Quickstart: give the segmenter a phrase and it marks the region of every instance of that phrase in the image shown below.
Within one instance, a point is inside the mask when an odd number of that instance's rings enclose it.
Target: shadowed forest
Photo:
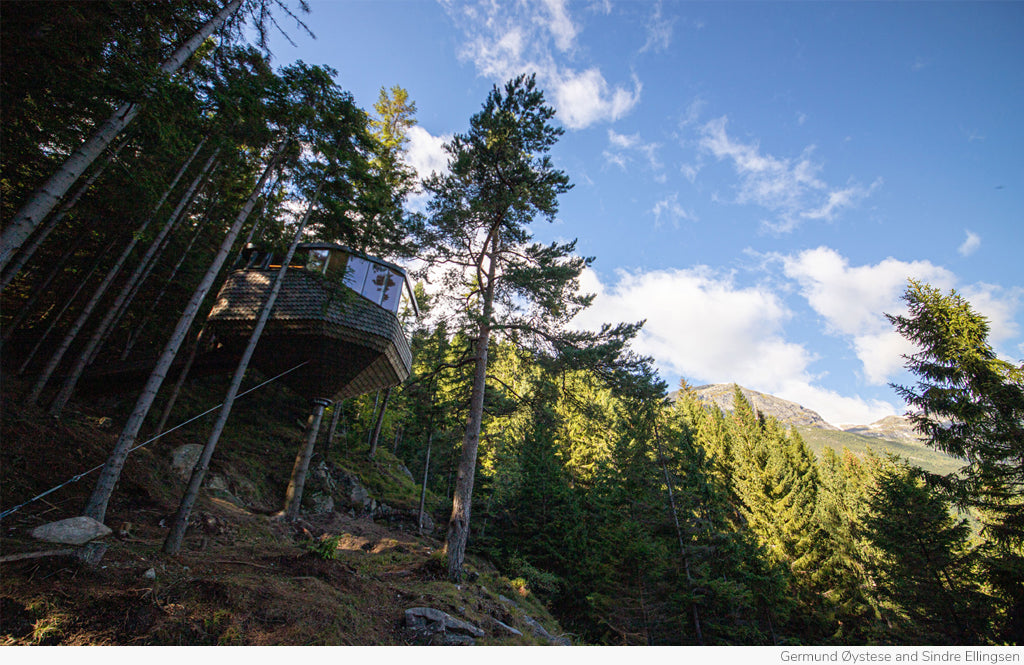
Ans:
[[[988,341],[988,324],[962,296],[910,280],[904,298],[909,313],[888,318],[920,351],[905,360],[917,383],[897,388],[926,444],[961,461],[958,471],[938,475],[897,457],[808,448],[798,431],[754,410],[737,387],[732,412],[708,407],[684,384],[674,402],[651,360],[629,349],[643,322],[609,322],[598,330],[577,329],[572,321],[594,298],[580,290],[579,275],[595,259],[576,255],[575,242],[538,244],[531,229],[554,220],[571,179],[548,155],[564,131],[532,76],[497,85],[446,148],[449,168],[421,182],[402,157],[418,109],[399,82],[382,81],[378,100],[362,109],[327,63],[273,65],[259,40],[278,24],[307,20],[302,7],[266,0],[188,0],[180,2],[3,2],[0,242],[3,417],[0,586],[3,644],[411,644],[417,639],[397,628],[403,609],[430,603],[489,629],[487,644],[559,643],[613,645],[1019,644],[1024,636],[1024,368],[999,359]],[[248,398],[240,394],[274,378],[223,345],[206,323],[226,277],[255,255],[276,257],[283,278],[300,243],[334,243],[406,268],[415,294],[396,312],[412,351],[411,374],[398,385],[322,405],[315,421],[304,398],[273,381]],[[33,557],[44,546],[27,535],[42,524],[81,514],[115,529],[110,546]],[[173,450],[207,441],[207,452],[180,475],[170,469]],[[190,422],[239,392],[239,406]],[[31,499],[81,474],[73,483],[37,500]],[[410,207],[412,194],[425,195],[425,208]],[[535,617],[548,628],[529,633]]]

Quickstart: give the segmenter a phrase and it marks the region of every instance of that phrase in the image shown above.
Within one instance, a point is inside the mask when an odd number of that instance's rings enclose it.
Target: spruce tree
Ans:
[[[999,358],[988,341],[989,322],[972,308],[969,302],[954,290],[945,295],[931,285],[911,280],[903,298],[909,309],[908,315],[887,316],[901,334],[916,345],[918,351],[906,357],[906,367],[919,378],[912,387],[894,386],[911,408],[910,418],[932,446],[965,461],[963,469],[940,480],[940,484],[959,505],[973,507],[984,527],[986,575],[996,589],[1004,619],[1002,630],[1004,640],[1024,641],[1024,366],[1015,366]]]
[[[927,486],[920,470],[890,459],[879,470],[868,498],[868,512],[863,521],[864,535],[876,550],[868,562],[868,570],[876,586],[876,592],[885,604],[895,641],[916,644],[978,644],[986,641],[991,602],[982,592],[976,578],[976,562],[968,543],[970,529],[965,519],[954,519],[949,511],[948,502]]]

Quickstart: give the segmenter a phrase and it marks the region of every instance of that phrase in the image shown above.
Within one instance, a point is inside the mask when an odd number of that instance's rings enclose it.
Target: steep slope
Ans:
[[[166,557],[160,549],[185,484],[172,462],[175,452],[204,438],[209,419],[171,433],[130,455],[105,521],[114,532],[101,540],[108,548],[98,566],[88,567],[66,552],[75,548],[36,541],[29,534],[38,525],[76,515],[92,488],[89,475],[3,518],[0,543],[0,645],[407,645],[442,639],[406,629],[406,610],[427,607],[480,629],[472,638],[481,645],[549,644],[561,631],[541,602],[524,587],[514,585],[485,560],[469,556],[467,580],[458,586],[445,581],[446,568],[438,553],[443,546],[443,527],[419,536],[410,516],[418,502],[418,489],[400,461],[383,448],[369,461],[365,439],[357,437],[316,454],[307,485],[302,518],[292,524],[276,518],[295,453],[302,440],[303,400],[272,386],[239,402],[212,463],[180,555]],[[121,420],[132,401],[108,399],[68,412],[62,422],[47,418],[41,410],[17,403],[17,381],[5,379],[0,429],[1,510],[9,509],[103,461],[116,435],[112,423]],[[181,413],[197,414],[219,400],[227,381],[221,376],[194,381],[181,401]],[[442,496],[427,499],[437,523],[449,510]],[[449,635],[443,639],[469,640],[465,635]]]

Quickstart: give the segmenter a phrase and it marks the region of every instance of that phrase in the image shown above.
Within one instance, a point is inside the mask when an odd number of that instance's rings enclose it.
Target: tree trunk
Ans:
[[[205,334],[207,330],[204,325],[200,330],[191,346],[188,357],[177,378],[165,405],[158,422],[154,430],[154,434],[162,434],[169,418],[181,389],[191,369],[199,349],[203,343]]]
[[[246,236],[245,240],[241,243],[235,259],[236,264],[239,262],[249,244],[251,243],[264,218],[271,216],[276,213],[270,212],[264,207],[263,213],[255,219]],[[272,192],[276,189],[280,181],[280,175],[269,188],[269,191]]]
[[[286,148],[286,141],[278,149],[224,238],[215,257],[181,316],[175,329],[165,346],[116,443],[101,472],[93,492],[85,507],[83,514],[99,521],[103,521],[108,503],[118,479],[128,453],[135,441],[137,436],[176,355],[209,291],[217,277],[242,227],[252,210],[272,172],[276,170]]]
[[[493,310],[494,288],[498,255],[498,234],[493,232],[492,249],[484,293],[483,310],[475,350],[475,365],[468,417],[456,479],[452,511],[448,526],[445,547],[448,563],[448,573],[450,581],[457,582],[461,580],[462,570],[469,533],[471,513],[471,504],[483,412],[491,321]]]
[[[160,291],[150,304],[146,312],[141,318],[138,324],[130,334],[120,358],[122,361],[126,360],[135,344],[141,336],[142,332],[156,311],[158,306],[170,285],[174,283],[177,274],[191,250],[194,244],[202,232],[204,223],[208,217],[205,216],[198,222],[191,237],[177,262],[168,276],[164,281]]]
[[[400,424],[396,429],[394,442],[392,452],[393,455],[397,456],[398,449],[402,438],[403,428]]]
[[[135,117],[141,108],[137,102],[128,102],[123,104],[103,123],[99,126],[85,143],[69,157],[59,169],[40,187],[32,194],[0,236],[0,271],[4,268],[17,250],[81,175]],[[174,74],[214,30],[218,30],[242,4],[242,0],[233,0],[183,44],[160,66],[159,71],[165,74]]]
[[[161,229],[109,308],[104,317],[94,330],[85,347],[80,353],[57,395],[51,404],[48,413],[54,417],[59,417],[71,396],[85,369],[106,339],[108,331],[113,327],[114,320],[128,303],[128,297],[135,292],[135,288],[144,274],[148,274],[148,270],[164,240],[179,220],[192,200],[194,194],[214,163],[219,149],[213,152],[181,198],[177,206]]]
[[[55,326],[86,285],[99,266],[102,259],[115,245],[117,241],[115,238],[94,261],[94,264],[87,274],[79,281],[78,285],[70,296],[66,298],[64,303],[59,312],[53,316],[50,323],[45,331],[37,340],[35,344],[20,366],[17,373],[21,376],[33,359],[43,343],[49,336]]]
[[[141,237],[198,153],[205,142],[204,138],[179,170],[154,207],[151,214],[133,235],[119,257],[111,267],[105,276],[52,356],[29,393],[28,402],[32,404],[37,403],[46,385],[71,345],[86,323],[97,305],[120,272]]]
[[[655,441],[657,448],[657,453],[663,473],[668,495],[669,503],[672,514],[687,583],[690,591],[694,588],[688,558],[681,527],[679,521],[677,508],[674,500],[673,485],[668,470],[661,444],[656,420],[654,426]],[[696,602],[691,602],[691,609],[696,638],[699,645],[704,646],[699,608]]]
[[[233,376],[217,418],[199,459],[193,469],[188,487],[183,497],[170,532],[164,544],[163,551],[168,554],[177,554],[180,550],[188,520],[213,453],[233,408],[234,402],[264,328],[273,309],[289,265],[319,195],[319,186],[311,202],[296,231],[292,242],[277,274]],[[321,404],[312,437],[315,441],[323,411]]]
[[[57,227],[63,219],[115,159],[123,147],[128,144],[128,139],[124,139],[114,148],[108,158],[98,167],[94,171],[69,199],[65,201],[51,219],[32,236],[30,241],[22,251],[18,252],[16,259],[8,265],[0,282],[0,292],[7,286],[33,256],[35,252]]]
[[[156,268],[172,241],[172,236],[166,236],[155,255],[148,263],[147,267],[137,280],[111,323],[107,333],[108,337],[118,326],[138,294],[141,288],[152,272]],[[190,216],[192,207],[201,194],[205,193],[205,189],[212,177],[212,172],[208,172],[206,179],[202,186],[194,192],[182,212],[178,214],[172,226],[176,226],[182,219]],[[154,311],[157,303],[166,290],[184,259],[184,254],[176,264],[173,274],[165,280],[163,286],[157,299],[151,304],[148,313]],[[134,337],[137,341],[140,331],[141,324],[129,332],[126,347]],[[90,365],[95,359],[106,340],[93,351],[88,361]],[[198,235],[198,229],[189,244],[189,249]],[[127,359],[127,350],[120,359]],[[219,166],[218,164],[213,167],[214,172]]]
[[[332,447],[335,441],[337,428],[341,415],[342,406],[340,402],[335,402],[332,408],[332,417],[328,432],[327,443],[328,447]]]
[[[425,504],[427,488],[429,476],[430,459],[431,453],[433,432],[431,426],[428,434],[427,447],[421,491],[418,516],[418,534],[422,536],[425,510]]]
[[[374,459],[382,427],[384,417],[390,396],[391,389],[390,387],[385,390],[384,395],[383,402],[380,406],[373,431],[371,436],[368,456],[370,460]]]
[[[307,426],[307,435],[305,444],[297,456],[286,492],[284,509],[281,514],[287,521],[294,521],[299,515],[305,480],[317,437],[325,406],[331,403],[326,400],[318,399],[314,401],[314,409]]]
[[[57,263],[40,283],[32,286],[28,300],[20,307],[18,312],[0,336],[0,347],[8,341],[32,311],[39,298],[45,293],[52,282],[62,271],[67,263],[80,248],[73,245],[66,250]]]

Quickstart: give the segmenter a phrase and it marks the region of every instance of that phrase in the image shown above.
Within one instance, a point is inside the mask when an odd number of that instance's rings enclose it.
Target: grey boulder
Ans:
[[[48,542],[75,545],[83,545],[95,539],[111,534],[112,530],[97,520],[83,516],[78,516],[42,525],[34,529],[31,533],[31,537]]]

